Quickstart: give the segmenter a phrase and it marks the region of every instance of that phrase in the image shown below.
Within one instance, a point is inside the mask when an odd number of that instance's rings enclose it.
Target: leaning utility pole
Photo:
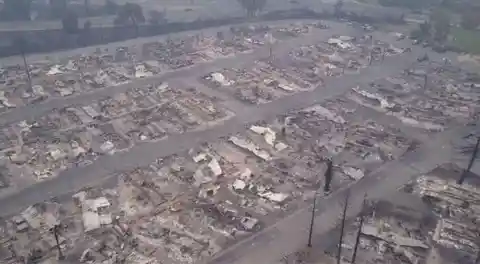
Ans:
[[[476,144],[473,151],[471,158],[467,167],[463,172],[461,176],[457,181],[457,185],[458,184],[462,185],[465,179],[468,175],[470,171],[473,166],[475,159],[476,159],[480,143],[480,137],[478,137],[477,140]]]
[[[366,196],[365,194],[364,199],[362,206],[362,210],[360,213],[360,217],[359,228],[357,232],[354,248],[352,257],[351,262],[353,264],[354,264],[356,259],[359,242],[360,242],[360,238],[362,233],[362,229],[364,221],[365,216],[366,204]]]
[[[56,243],[58,251],[58,257],[61,261],[64,258],[63,253],[62,253],[59,241],[58,233],[58,229],[60,226],[59,224],[55,224],[53,228],[52,229],[53,233]]]
[[[340,230],[340,234],[337,252],[337,262],[335,263],[340,264],[341,262],[342,247],[343,241],[343,235],[345,226],[346,218],[346,211],[347,211],[350,194],[351,193],[347,190],[346,196],[345,199],[342,217],[341,227]]]

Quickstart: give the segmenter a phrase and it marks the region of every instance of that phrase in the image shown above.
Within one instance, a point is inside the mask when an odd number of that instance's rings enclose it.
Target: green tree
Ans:
[[[105,4],[103,8],[105,13],[113,15],[118,13],[119,5],[114,2],[111,0],[106,0]]]
[[[50,0],[50,7],[51,17],[56,18],[63,18],[65,14],[67,11],[67,0]]]
[[[166,13],[155,10],[153,10],[149,12],[149,14],[148,23],[152,25],[158,25],[162,23],[166,22],[165,14]]]
[[[334,14],[337,18],[338,17],[341,15],[343,6],[344,5],[344,1],[342,0],[337,0],[337,1],[334,6]]]
[[[425,22],[421,24],[420,23],[419,28],[421,33],[424,37],[428,37],[430,34],[431,25],[427,22]]]
[[[436,4],[438,4],[438,0],[379,0],[379,4],[385,6],[394,6],[411,9],[412,10],[420,10]]]
[[[84,0],[85,15],[88,16],[90,15],[90,1],[88,0]]]
[[[432,36],[435,41],[442,42],[446,41],[450,32],[450,17],[449,13],[445,10],[440,8],[437,8],[431,13],[430,18],[431,29],[433,30],[433,36]]]
[[[69,34],[74,34],[78,33],[79,29],[78,23],[79,21],[77,14],[75,12],[68,10],[64,15],[62,19],[62,27],[65,32]]]
[[[5,20],[15,21],[26,20],[30,20],[30,18],[31,4],[32,0],[4,0],[4,5],[2,10],[0,13],[0,19]]]
[[[85,46],[89,45],[91,41],[92,35],[91,29],[92,25],[90,21],[88,19],[86,22],[85,20],[82,30],[80,31],[80,35],[78,40],[80,45]]]
[[[242,7],[247,12],[247,16],[251,17],[255,17],[257,14],[263,10],[266,4],[266,0],[238,0],[238,1]]]
[[[138,24],[140,23],[144,23],[145,21],[145,17],[144,17],[142,8],[140,5],[133,3],[126,3],[126,4],[120,7],[117,13],[117,16],[115,20],[115,24],[120,25],[132,25],[135,29],[136,37],[138,37]]]
[[[85,21],[85,22],[83,26],[83,30],[86,32],[90,32],[92,25],[90,21],[89,20]]]
[[[431,35],[430,33],[431,29],[431,25],[429,23],[425,22],[421,24],[419,24],[418,28],[414,29],[410,34],[410,36],[412,39],[421,40],[425,40],[430,39]]]

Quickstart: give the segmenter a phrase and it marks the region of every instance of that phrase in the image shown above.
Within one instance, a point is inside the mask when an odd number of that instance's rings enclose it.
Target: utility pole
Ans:
[[[27,77],[28,85],[29,89],[32,90],[32,83],[29,67],[27,63],[26,58],[25,52],[22,48],[21,55],[23,59],[25,69]]]
[[[60,260],[64,259],[63,253],[62,253],[59,241],[58,233],[58,229],[60,226],[59,224],[55,224],[53,228],[52,229],[55,240],[57,245],[58,253],[58,259]]]
[[[425,73],[424,78],[424,82],[423,89],[426,89],[428,80],[428,73]]]
[[[268,42],[269,54],[269,59],[272,64],[273,61],[273,45],[275,41],[272,34],[271,33],[267,33],[266,36],[266,41]]]
[[[311,217],[309,231],[308,241],[307,245],[310,249],[312,246],[312,239],[314,223],[315,216],[316,210],[316,203],[318,191],[318,188],[316,192],[315,190],[315,195],[313,199],[313,204]]]
[[[480,249],[477,254],[476,261],[475,259],[475,264],[480,264]]]
[[[361,210],[360,217],[359,228],[357,232],[354,248],[351,263],[354,264],[356,259],[356,258],[361,235],[362,233],[362,229],[364,221],[365,216],[366,204],[366,196],[365,194],[362,208],[362,212]]]
[[[372,34],[371,37],[371,43],[369,55],[369,67],[372,64],[373,60],[373,56],[374,40]]]
[[[129,56],[132,69],[133,74],[133,78],[136,78],[137,74],[137,70],[136,65],[135,55],[133,54],[129,55],[126,56]]]
[[[319,184],[320,182],[318,181],[316,185],[316,188],[313,200],[312,212],[310,222],[309,230],[308,241],[307,245],[310,249],[312,246],[312,239],[314,223],[316,211],[316,207],[318,192],[320,188]]]
[[[465,179],[468,175],[474,163],[477,156],[478,151],[480,143],[480,137],[478,137],[472,154],[471,158],[467,167],[463,172],[461,176],[457,181],[457,185],[458,184],[462,185]]]
[[[325,180],[324,189],[324,193],[327,194],[330,192],[330,188],[331,182],[333,178],[333,163],[331,159],[327,159],[327,169],[325,173]]]
[[[23,60],[24,67],[27,77],[28,87],[31,91],[32,89],[32,83],[31,76],[28,64],[26,58],[27,41],[26,40],[23,36],[21,36],[15,39],[13,44],[17,47]]]
[[[343,211],[342,218],[340,233],[339,241],[338,245],[337,258],[337,264],[341,264],[342,245],[343,243],[343,235],[345,226],[346,218],[346,213],[348,206],[350,194],[351,193],[347,190],[346,196],[345,199]]]

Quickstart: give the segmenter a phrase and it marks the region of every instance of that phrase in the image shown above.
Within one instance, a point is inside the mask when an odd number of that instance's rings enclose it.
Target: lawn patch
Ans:
[[[480,54],[480,32],[472,30],[467,30],[459,28],[452,28],[452,34],[453,38],[452,43],[455,47],[462,50],[463,51],[474,54]]]

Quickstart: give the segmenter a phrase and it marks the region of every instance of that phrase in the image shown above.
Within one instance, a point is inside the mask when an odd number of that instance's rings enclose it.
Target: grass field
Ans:
[[[453,38],[452,43],[455,46],[466,52],[474,54],[480,54],[480,32],[478,31],[467,30],[459,28],[455,28],[453,29],[452,30],[452,34]]]

